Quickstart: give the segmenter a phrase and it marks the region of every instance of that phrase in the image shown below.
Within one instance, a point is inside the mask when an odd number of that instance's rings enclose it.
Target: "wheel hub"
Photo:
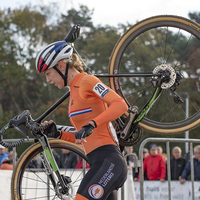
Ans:
[[[158,65],[153,71],[153,73],[157,74],[159,73],[161,74],[161,78],[164,80],[161,85],[162,90],[163,89],[167,89],[173,86],[175,82],[176,78],[176,72],[173,67],[169,64],[160,64],[162,65]]]
[[[71,183],[71,179],[69,177],[65,176],[66,177],[63,177],[65,181],[65,184],[67,184],[67,188],[68,192],[63,191],[62,187],[61,186],[60,182],[57,183],[56,192],[56,193],[58,197],[59,198],[63,200],[72,200],[75,195],[73,184]]]

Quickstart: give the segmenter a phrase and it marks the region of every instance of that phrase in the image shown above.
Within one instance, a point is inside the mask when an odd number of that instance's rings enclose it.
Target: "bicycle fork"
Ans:
[[[40,142],[44,151],[40,153],[40,157],[44,166],[46,173],[52,184],[55,190],[57,195],[59,196],[63,194],[68,194],[69,188],[68,184],[72,181],[71,180],[69,177],[66,177],[62,176],[55,160],[50,146],[48,140],[46,136],[41,136],[39,139]],[[53,171],[55,172],[56,175],[59,181],[58,182],[57,184]],[[58,189],[60,188],[61,190]],[[53,167],[53,170],[52,169]]]

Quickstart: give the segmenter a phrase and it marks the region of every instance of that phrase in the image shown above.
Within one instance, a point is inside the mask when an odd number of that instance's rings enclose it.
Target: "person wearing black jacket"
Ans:
[[[60,163],[59,167],[62,168],[75,168],[75,166],[76,166],[78,162],[78,158],[77,155],[69,150],[65,149],[62,149],[62,152],[60,156]]]
[[[181,175],[183,171],[186,164],[186,159],[181,157],[181,153],[182,153],[181,149],[177,146],[175,146],[172,150],[172,154],[173,158],[170,159],[170,163],[171,175],[171,180],[179,180],[181,179]]]
[[[194,166],[194,180],[196,181],[200,181],[200,145],[198,145],[194,147],[194,156],[193,160]],[[188,162],[183,171],[181,177],[180,183],[183,184],[184,184],[191,172],[191,162]]]

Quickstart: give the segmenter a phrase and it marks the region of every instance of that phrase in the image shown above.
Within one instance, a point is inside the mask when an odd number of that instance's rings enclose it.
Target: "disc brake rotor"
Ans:
[[[61,187],[59,182],[56,189],[56,192],[59,199],[66,200],[73,200],[75,196],[75,193],[73,185],[70,183],[67,184],[68,186],[69,191],[68,194],[63,194],[60,189]]]
[[[160,64],[162,65],[158,65],[153,71],[153,73],[158,74],[159,72],[166,71],[170,73],[169,80],[167,82],[163,82],[161,85],[162,90],[163,89],[167,89],[173,86],[175,82],[176,78],[176,72],[172,66],[168,64]]]

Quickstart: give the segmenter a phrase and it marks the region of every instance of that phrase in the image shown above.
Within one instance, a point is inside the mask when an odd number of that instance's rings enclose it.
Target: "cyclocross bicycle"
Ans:
[[[109,64],[109,74],[100,74],[95,76],[102,77],[109,77],[110,87],[124,98],[129,107],[129,111],[116,120],[116,128],[120,144],[126,146],[135,144],[141,139],[142,129],[161,134],[171,134],[180,133],[194,128],[200,124],[200,95],[199,78],[200,70],[199,66],[200,56],[200,25],[188,19],[176,16],[170,16],[169,15],[152,17],[144,20],[129,28],[119,39],[112,52]],[[67,91],[56,103],[37,119],[33,120],[28,110],[10,120],[8,124],[0,131],[1,139],[1,144],[8,147],[18,146],[25,140],[21,138],[18,142],[10,144],[3,142],[2,135],[11,128],[14,128],[22,134],[27,136],[26,132],[20,128],[23,124],[31,132],[36,142],[25,151],[19,159],[13,172],[11,188],[12,199],[16,200],[35,199],[64,199],[73,198],[78,185],[77,181],[81,180],[86,172],[86,164],[80,169],[59,169],[53,155],[52,148],[59,153],[61,148],[65,148],[77,154],[79,158],[87,162],[87,158],[84,153],[82,147],[62,140],[49,140],[41,133],[46,127],[40,125],[42,121],[47,116],[61,104],[70,95]],[[80,27],[75,25],[64,40],[72,44],[79,35]],[[38,167],[34,168],[30,167],[33,161],[37,163]],[[89,73],[89,68],[85,68]]]

